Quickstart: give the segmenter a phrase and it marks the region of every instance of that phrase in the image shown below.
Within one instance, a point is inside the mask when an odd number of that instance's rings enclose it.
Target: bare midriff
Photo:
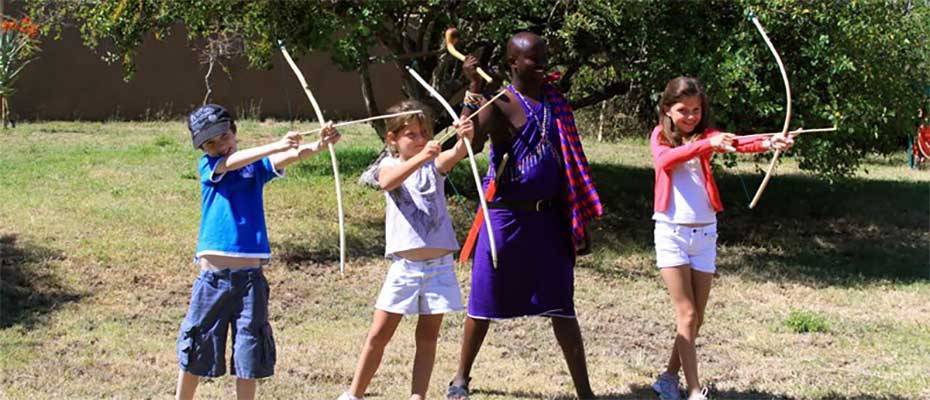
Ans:
[[[420,261],[438,258],[454,252],[448,249],[432,248],[419,248],[393,253],[397,256],[412,261]]]
[[[712,223],[676,223],[676,225],[677,225],[694,228],[701,227],[703,227],[714,224]]]
[[[259,267],[262,263],[261,258],[253,258],[233,257],[217,255],[204,255],[199,257],[199,262],[201,269],[210,270],[239,269]]]

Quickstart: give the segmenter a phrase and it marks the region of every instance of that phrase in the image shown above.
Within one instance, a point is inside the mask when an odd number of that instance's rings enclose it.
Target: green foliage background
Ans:
[[[28,3],[29,12],[52,34],[64,23],[78,24],[87,46],[98,49],[107,60],[124,64],[127,79],[132,76],[134,56],[149,33],[161,38],[172,33],[176,24],[183,24],[192,40],[231,32],[241,39],[245,55],[254,67],[270,68],[278,39],[283,40],[294,55],[326,50],[339,67],[365,74],[370,63],[412,64],[448,97],[462,90],[464,84],[459,63],[441,50],[443,30],[456,25],[465,41],[459,48],[479,54],[495,71],[506,71],[502,51],[508,37],[519,30],[532,30],[550,39],[552,68],[564,74],[559,84],[578,110],[623,96],[621,112],[635,116],[644,128],[653,125],[656,97],[669,79],[682,75],[701,77],[711,98],[717,127],[739,133],[780,130],[784,113],[784,90],[775,60],[746,16],[751,9],[767,30],[787,67],[793,93],[794,127],[839,126],[837,134],[804,137],[794,149],[801,166],[830,178],[849,176],[867,154],[887,154],[899,150],[916,125],[917,111],[930,83],[930,0],[883,1],[715,0],[682,2],[589,0],[583,1],[465,1],[415,0],[350,2],[336,1],[194,1],[127,0],[72,2],[41,0]],[[426,100],[428,96],[412,82],[404,82],[408,96]]]

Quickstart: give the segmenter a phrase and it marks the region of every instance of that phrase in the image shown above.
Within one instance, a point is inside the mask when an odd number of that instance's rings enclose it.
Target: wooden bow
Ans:
[[[468,154],[471,170],[477,190],[479,201],[484,218],[485,225],[488,233],[492,258],[492,265],[496,270],[498,263],[496,244],[491,224],[486,200],[482,193],[484,193],[479,172],[475,160],[471,142],[468,138],[463,138]],[[460,117],[455,112],[449,103],[428,83],[412,68],[408,66],[406,69],[418,83],[422,86],[441,104],[456,123],[461,121]]]
[[[786,96],[786,111],[784,125],[781,133],[777,134],[787,138],[790,121],[792,116],[790,83],[785,68],[779,55],[754,13],[750,12],[749,17],[761,35],[773,55],[779,67],[785,88]],[[752,200],[749,206],[751,210],[758,202],[771,177],[774,168],[781,153],[781,149],[776,149],[773,156],[764,178]]]
[[[340,254],[340,273],[344,275],[345,261],[345,230],[343,205],[341,193],[341,183],[338,164],[333,144],[327,143],[332,165],[335,181],[335,187],[337,199],[339,230]],[[321,125],[326,123],[321,110],[302,72],[295,63],[286,49],[283,42],[279,42],[279,47],[282,54],[289,65],[297,77],[306,95],[310,101],[315,112],[318,121]]]

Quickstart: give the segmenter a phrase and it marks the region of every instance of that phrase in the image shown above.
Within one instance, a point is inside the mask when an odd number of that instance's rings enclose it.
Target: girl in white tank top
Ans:
[[[735,135],[707,129],[708,100],[700,83],[696,78],[678,77],[668,83],[659,103],[659,124],[652,132],[651,147],[655,163],[656,179],[654,212],[657,265],[668,289],[676,314],[676,333],[666,370],[660,374],[653,388],[662,400],[680,400],[678,373],[684,371],[689,400],[706,400],[706,389],[702,390],[698,379],[695,341],[702,323],[715,271],[717,228],[716,213],[723,209],[710,167],[710,159],[714,152],[730,151],[749,152],[765,151],[772,147],[782,149],[790,147],[790,138],[773,138],[770,143],[761,139],[739,143]]]

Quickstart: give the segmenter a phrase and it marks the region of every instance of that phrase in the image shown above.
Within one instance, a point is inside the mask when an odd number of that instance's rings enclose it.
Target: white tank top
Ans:
[[[444,191],[444,177],[438,172],[432,160],[423,165],[404,180],[403,184],[393,190],[385,192],[386,203],[385,232],[386,236],[385,256],[389,257],[398,252],[422,248],[436,248],[454,251],[459,248],[448,213]],[[402,162],[399,158],[387,157],[379,165],[374,177],[379,175],[381,167],[398,165]]]
[[[655,212],[652,220],[679,224],[716,223],[716,213],[711,204],[705,186],[705,178],[701,169],[701,162],[699,157],[695,157],[675,167],[672,171],[671,176],[672,196],[670,196],[668,207],[664,212]]]

